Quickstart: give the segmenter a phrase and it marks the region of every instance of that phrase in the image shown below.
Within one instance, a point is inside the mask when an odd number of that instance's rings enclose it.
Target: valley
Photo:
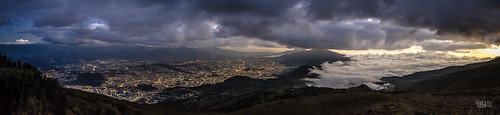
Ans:
[[[177,63],[167,63],[145,64],[138,62],[134,63],[129,61],[123,60],[118,61],[114,60],[102,60],[90,61],[90,63],[74,64],[70,66],[63,66],[62,70],[81,70],[79,71],[57,71],[53,69],[45,71],[45,75],[50,78],[58,79],[60,84],[66,84],[65,87],[101,94],[120,99],[124,99],[129,101],[143,103],[156,103],[165,99],[154,95],[163,89],[177,87],[194,87],[203,85],[219,83],[233,76],[248,76],[257,79],[276,79],[277,75],[287,71],[291,68],[277,62],[273,59],[265,58],[237,58],[235,59],[207,60],[196,60]],[[102,83],[96,86],[91,86],[83,84],[71,84],[71,82],[76,80],[86,73],[94,73],[91,75],[102,77]],[[147,85],[155,88],[155,90],[142,90],[137,88],[138,85]],[[86,82],[92,82],[88,80]]]

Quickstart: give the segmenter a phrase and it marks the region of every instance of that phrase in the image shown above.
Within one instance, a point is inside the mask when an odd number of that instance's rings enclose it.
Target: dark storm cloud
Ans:
[[[254,42],[240,42],[245,38],[252,40],[258,39],[281,44],[291,47],[348,49],[401,49],[416,45],[428,39],[454,39],[434,35],[429,29],[436,30],[437,35],[459,35],[477,41],[488,43],[500,43],[500,7],[500,2],[496,0],[271,0],[138,0],[113,0],[103,1],[97,0],[75,1],[39,1],[2,1],[0,12],[0,26],[8,24],[10,20],[18,18],[29,18],[34,20],[34,28],[27,32],[43,37],[44,41],[60,44],[79,44],[112,43],[137,44],[168,46],[206,46],[236,44],[240,45]],[[262,43],[258,44],[274,44],[272,43]]]
[[[247,14],[254,14],[266,16],[274,16],[281,15],[287,9],[296,4],[300,0],[240,0],[184,0],[147,0],[143,1],[136,1],[140,4],[145,6],[160,5],[164,5],[170,7],[169,8],[182,6],[183,7],[189,7],[189,9],[196,10],[213,14],[230,14],[234,15]]]
[[[497,22],[500,20],[500,1],[496,0],[418,0],[412,1],[409,0],[405,1],[395,1],[393,8],[380,17],[395,21],[399,24],[406,26],[429,27],[436,30],[438,34],[458,34],[483,40],[485,35],[494,34],[498,34],[500,31],[500,23]],[[487,41],[491,43],[496,41]]]
[[[8,20],[5,19],[7,18],[0,18],[0,26],[6,25],[10,25],[12,23]]]
[[[0,26],[9,25],[13,24],[12,21],[18,18],[25,18],[32,17],[36,11],[45,8],[50,8],[54,6],[55,5],[53,2],[49,1],[26,0],[25,0],[1,0],[0,3]]]
[[[268,16],[275,16],[280,15],[289,8],[294,5],[295,5],[298,0],[271,0],[273,1],[265,0],[248,0],[244,1],[238,0],[201,0],[196,2],[197,6],[202,10],[213,13],[235,14],[246,13],[254,13],[259,15]]]
[[[309,12],[313,17],[317,19],[323,19],[328,20],[334,18],[334,19],[357,18],[378,17],[380,13],[388,7],[392,5],[393,0],[311,0],[309,6]]]
[[[387,21],[392,21],[401,25],[413,27],[423,27],[437,30],[438,34],[459,34],[471,37],[481,38],[485,35],[493,33],[498,33],[500,30],[500,23],[497,22],[500,20],[500,1],[496,0],[351,0],[347,1],[339,0],[312,0],[310,3],[310,13],[317,19],[337,19],[372,17],[378,18]]]

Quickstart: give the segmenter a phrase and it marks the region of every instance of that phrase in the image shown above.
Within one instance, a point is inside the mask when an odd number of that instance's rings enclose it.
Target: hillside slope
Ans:
[[[431,79],[435,77],[453,73],[466,70],[475,68],[489,65],[494,64],[500,64],[500,58],[498,58],[493,60],[485,62],[469,64],[461,66],[452,66],[441,69],[427,71],[417,72],[412,74],[399,77],[385,77],[380,80],[382,80],[390,83],[397,86],[409,83]]]
[[[422,92],[455,92],[471,90],[485,90],[490,89],[494,90],[500,87],[500,58],[494,60],[482,63],[467,65],[461,67],[461,69],[466,68],[463,70],[454,72],[442,75],[436,76],[426,80],[417,81],[415,82],[411,82],[397,86],[395,90],[399,91]],[[474,68],[470,68],[470,66],[477,66]],[[500,93],[496,95],[500,95]]]

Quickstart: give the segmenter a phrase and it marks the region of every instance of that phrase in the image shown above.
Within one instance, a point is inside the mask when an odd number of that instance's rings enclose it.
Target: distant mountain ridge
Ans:
[[[13,59],[29,62],[37,67],[44,69],[53,67],[56,65],[61,65],[75,63],[79,60],[111,59],[120,59],[136,61],[150,61],[154,63],[167,62],[180,62],[197,59],[211,59],[232,58],[236,58],[269,55],[273,53],[265,53],[259,52],[253,53],[228,50],[217,48],[194,48],[180,47],[176,48],[162,47],[149,47],[129,45],[96,46],[69,46],[49,44],[25,44],[21,45],[13,44],[0,44],[0,50],[8,54]]]

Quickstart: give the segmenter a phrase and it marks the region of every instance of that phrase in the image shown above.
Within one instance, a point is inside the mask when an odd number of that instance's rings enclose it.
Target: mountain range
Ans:
[[[170,62],[180,62],[198,59],[211,59],[232,58],[255,57],[271,55],[276,53],[260,52],[241,52],[228,50],[217,48],[199,48],[177,47],[149,47],[133,45],[99,46],[71,46],[48,44],[26,44],[22,45],[10,44],[0,44],[0,48],[4,53],[8,53],[11,58],[30,63],[41,69],[51,69],[58,65],[63,65],[77,63],[81,60],[112,59],[119,59],[135,61],[150,61],[151,63]]]

